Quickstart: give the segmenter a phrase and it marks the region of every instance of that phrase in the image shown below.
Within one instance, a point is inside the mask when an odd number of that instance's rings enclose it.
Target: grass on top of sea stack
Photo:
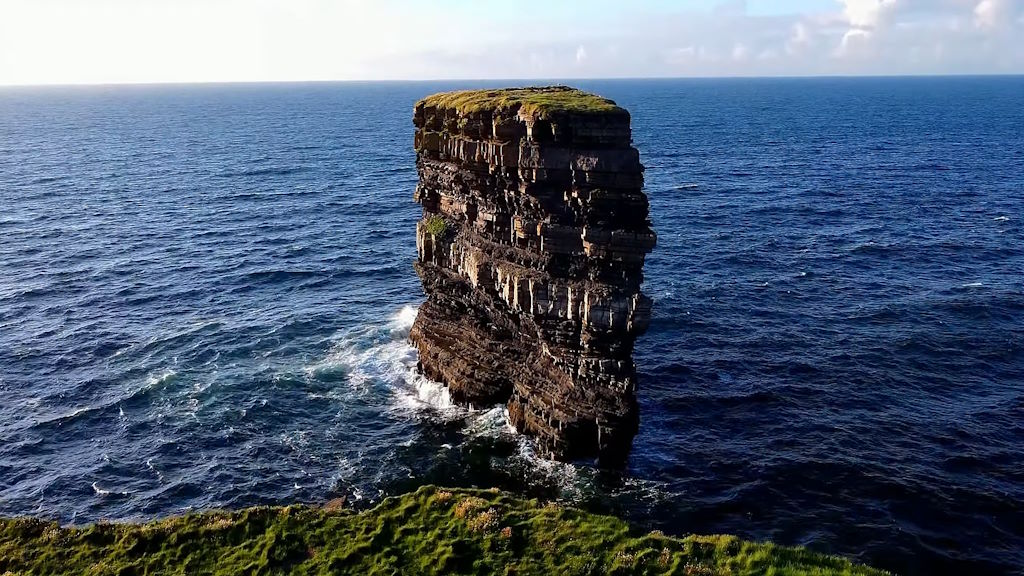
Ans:
[[[460,114],[470,114],[487,110],[496,111],[506,111],[517,110],[524,116],[539,118],[543,119],[559,113],[582,114],[628,114],[624,109],[616,105],[614,101],[567,86],[537,87],[459,91],[434,94],[423,99],[417,104],[444,109],[454,109]]]
[[[691,536],[677,539],[657,533],[638,534],[620,520],[534,500],[521,500],[493,491],[427,487],[403,496],[386,499],[374,509],[356,513],[331,507],[263,507],[234,512],[212,511],[140,524],[99,524],[82,528],[61,528],[57,524],[31,519],[0,520],[0,575],[109,575],[216,574],[220,575],[329,574],[487,574],[524,575],[671,574],[692,575],[880,575],[885,573],[802,549],[747,542],[728,536]]]

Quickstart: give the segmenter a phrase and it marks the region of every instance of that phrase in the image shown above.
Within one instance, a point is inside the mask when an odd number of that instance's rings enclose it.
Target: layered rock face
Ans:
[[[603,466],[623,465],[637,429],[636,375],[632,355],[635,340],[649,325],[652,301],[641,292],[645,256],[655,245],[638,151],[631,146],[630,114],[609,101],[567,87],[440,93],[416,104],[414,117],[419,183],[414,197],[423,206],[423,219],[417,224],[418,272],[427,295],[411,332],[423,374],[448,386],[454,401],[480,406],[506,402],[511,423],[520,431],[534,437],[539,450],[551,459],[572,460],[597,457]]]

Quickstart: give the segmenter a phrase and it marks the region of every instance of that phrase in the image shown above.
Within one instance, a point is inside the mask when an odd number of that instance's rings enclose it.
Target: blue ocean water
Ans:
[[[841,554],[904,574],[1015,574],[1024,567],[1024,78],[574,81],[631,109],[660,244],[647,262],[645,290],[656,299],[653,325],[637,346],[642,422],[628,469],[620,476],[536,459],[527,440],[508,430],[501,408],[473,411],[451,406],[442,388],[415,375],[415,352],[404,340],[423,295],[413,269],[415,206],[411,107],[422,95],[475,83],[400,83],[0,89],[0,515],[37,515],[69,522],[148,518],[202,508],[322,501],[343,495],[360,506],[425,483],[498,486],[626,515],[638,524],[672,533],[732,533]]]

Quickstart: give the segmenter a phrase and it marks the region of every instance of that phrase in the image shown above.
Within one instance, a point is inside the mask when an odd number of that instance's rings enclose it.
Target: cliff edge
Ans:
[[[423,207],[423,219],[417,224],[418,272],[427,295],[410,335],[418,351],[422,373],[449,386],[454,401],[478,405],[507,403],[511,423],[520,431],[534,437],[542,454],[562,461],[596,457],[602,465],[623,465],[637,429],[636,376],[632,355],[635,340],[649,325],[652,301],[641,292],[645,256],[655,245],[639,154],[631,144],[630,113],[609,100],[565,86],[442,93],[416,103],[414,118],[419,183],[414,197]]]
[[[357,512],[330,505],[322,509],[297,506],[279,508],[261,507],[232,512],[213,511],[139,524],[102,523],[90,526],[61,528],[57,523],[33,519],[0,519],[0,576],[83,576],[213,574],[249,575],[324,574],[386,575],[403,574],[517,575],[680,574],[707,576],[778,574],[792,576],[884,576],[888,574],[802,549],[749,542],[728,536],[691,536],[676,538],[659,533],[644,533],[615,518],[514,497],[494,491],[423,487],[416,492],[386,499],[371,509]]]

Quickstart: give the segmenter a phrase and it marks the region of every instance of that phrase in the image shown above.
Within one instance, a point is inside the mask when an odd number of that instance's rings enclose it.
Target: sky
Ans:
[[[574,78],[1024,73],[1024,0],[472,0],[0,0],[0,85],[179,82]]]

